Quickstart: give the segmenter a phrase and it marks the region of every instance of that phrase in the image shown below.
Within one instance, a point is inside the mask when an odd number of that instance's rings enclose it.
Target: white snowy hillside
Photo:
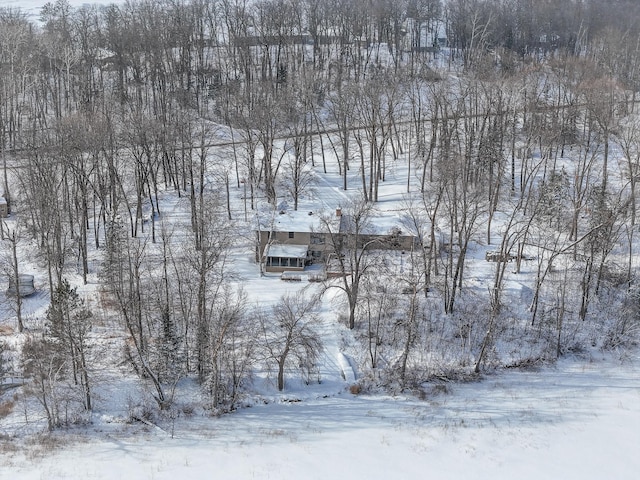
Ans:
[[[577,2],[393,0],[138,0],[93,4],[62,0],[49,3],[0,1],[0,479],[349,478],[378,479],[636,479],[640,468],[640,254],[637,185],[640,175],[640,48],[640,5],[630,0]]]

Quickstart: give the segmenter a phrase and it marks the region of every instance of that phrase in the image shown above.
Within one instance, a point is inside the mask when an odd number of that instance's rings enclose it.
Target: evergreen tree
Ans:
[[[91,392],[88,370],[88,355],[90,347],[88,337],[91,330],[91,324],[92,314],[77,293],[76,288],[72,288],[67,280],[63,279],[54,291],[51,302],[46,315],[46,333],[51,336],[59,350],[60,355],[67,360],[70,366],[73,383],[81,389],[84,407],[87,411],[92,409]]]

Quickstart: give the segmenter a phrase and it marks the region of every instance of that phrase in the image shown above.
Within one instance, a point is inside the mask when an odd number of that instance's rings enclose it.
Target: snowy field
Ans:
[[[368,479],[584,479],[636,479],[640,470],[640,370],[637,359],[621,361],[598,358],[570,358],[553,367],[533,372],[512,372],[489,377],[481,383],[454,386],[423,401],[409,399],[356,396],[345,393],[329,398],[257,406],[220,419],[186,421],[174,430],[149,428],[134,435],[123,426],[100,422],[99,431],[71,440],[52,454],[4,457],[0,466],[0,479],[172,479],[176,478],[303,479],[357,478]]]

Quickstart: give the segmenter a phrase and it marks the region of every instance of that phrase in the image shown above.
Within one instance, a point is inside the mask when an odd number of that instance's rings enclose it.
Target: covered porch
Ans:
[[[308,247],[304,245],[269,245],[266,250],[265,257],[265,271],[270,272],[299,271],[305,270],[304,269],[307,258]]]

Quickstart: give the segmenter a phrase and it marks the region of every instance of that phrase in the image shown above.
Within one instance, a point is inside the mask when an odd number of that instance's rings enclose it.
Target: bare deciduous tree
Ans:
[[[306,375],[313,370],[323,347],[318,333],[316,329],[318,318],[316,310],[319,300],[317,296],[310,296],[299,294],[286,294],[268,311],[261,311],[259,316],[262,329],[263,345],[267,361],[275,362],[277,370],[277,387],[281,392],[285,386],[285,369],[292,367],[301,368]]]
[[[329,258],[329,268],[336,269],[341,279],[334,282],[327,283],[326,288],[334,287],[343,291],[347,298],[348,308],[348,319],[347,324],[351,330],[355,327],[356,308],[360,297],[361,284],[366,275],[370,274],[377,262],[376,256],[370,252],[380,241],[378,237],[367,236],[371,227],[370,220],[373,205],[362,197],[349,204],[339,210],[339,218],[326,217],[321,219],[325,232],[329,235],[331,252]]]

